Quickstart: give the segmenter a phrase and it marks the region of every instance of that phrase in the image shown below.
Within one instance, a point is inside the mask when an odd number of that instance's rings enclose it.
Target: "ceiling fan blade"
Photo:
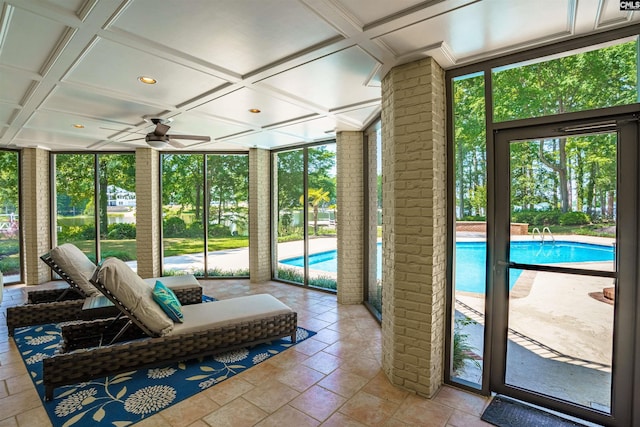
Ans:
[[[171,139],[176,139],[195,140],[204,142],[208,142],[212,140],[209,136],[189,135],[166,135]]]
[[[146,132],[134,131],[123,130],[110,128],[103,127],[99,127],[99,129],[107,130],[120,133],[124,133],[137,134],[146,135]]]
[[[168,144],[174,147],[174,148],[183,149],[187,146],[175,140],[171,139],[169,139]]]
[[[153,133],[157,136],[165,136],[168,131],[170,128],[171,127],[161,123],[158,123]]]
[[[116,142],[125,142],[140,141],[146,139],[143,137],[138,137],[140,138],[136,138],[125,140],[119,140]]]

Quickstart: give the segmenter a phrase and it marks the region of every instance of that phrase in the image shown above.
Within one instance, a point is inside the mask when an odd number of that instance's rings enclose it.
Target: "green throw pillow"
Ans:
[[[153,290],[153,298],[167,315],[175,322],[183,323],[183,314],[181,310],[181,305],[178,299],[172,290],[167,287],[160,281],[157,281]]]

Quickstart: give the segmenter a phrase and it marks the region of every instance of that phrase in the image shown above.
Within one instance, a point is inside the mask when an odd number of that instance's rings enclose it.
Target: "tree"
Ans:
[[[164,205],[175,204],[179,205],[179,212],[183,212],[187,208],[192,208],[194,212],[196,221],[201,219],[203,202],[203,155],[181,154],[163,154],[162,159],[162,183],[163,187],[162,196]]]
[[[94,180],[95,168],[94,155],[88,154],[58,154],[55,156],[56,190],[57,200],[62,202],[67,201],[68,210],[64,211],[57,210],[59,214],[74,215],[86,212],[87,206],[93,207],[94,195]],[[64,206],[65,203],[58,204]]]
[[[0,151],[0,208],[2,208],[1,214],[13,213],[17,213],[19,196],[18,185],[18,181],[19,177],[18,172],[18,153],[11,151]]]
[[[330,202],[329,192],[321,188],[317,189],[313,189],[309,188],[307,197],[308,205],[312,208],[313,212],[314,230],[314,235],[317,236],[318,234],[318,219],[319,209],[322,204]],[[302,195],[299,202],[303,205],[304,201]]]
[[[601,49],[519,67],[515,67],[493,73],[494,101],[494,119],[500,121],[549,115],[586,110],[602,107],[629,104],[637,101],[636,42],[630,42]],[[570,177],[574,174],[582,182],[587,171],[595,171],[594,167],[585,168],[586,152],[584,157],[577,152],[570,153],[569,138],[557,138],[553,140],[538,140],[538,160],[552,172],[557,183],[556,187],[559,204],[558,208],[565,212],[571,209],[574,197]],[[608,194],[600,193],[601,197],[608,198],[607,204],[612,205],[613,190],[609,189]],[[591,145],[597,145],[603,143],[601,139],[591,139]],[[587,193],[580,190],[580,196],[591,197]],[[596,190],[595,182],[591,182],[590,188]],[[579,205],[583,206],[584,200],[580,197]],[[597,150],[602,147],[592,147]]]
[[[213,212],[217,213],[217,219],[216,224],[221,224],[223,221],[223,214],[228,211],[228,206],[230,206],[236,216],[240,201],[245,203],[248,199],[248,156],[244,155],[207,155],[208,173],[209,200],[211,212],[210,221],[214,218]]]
[[[454,136],[456,149],[455,156],[455,161],[457,212],[459,218],[475,215],[484,215],[484,207],[477,204],[473,205],[471,201],[474,192],[480,191],[486,193],[486,148],[485,125],[484,76],[481,75],[454,81],[454,110],[455,132]]]
[[[107,208],[108,202],[108,196],[107,192],[110,184],[131,192],[135,192],[135,155],[131,154],[100,154],[98,158],[99,208],[99,215],[100,221],[99,230],[101,238],[106,238],[108,231],[108,212]]]

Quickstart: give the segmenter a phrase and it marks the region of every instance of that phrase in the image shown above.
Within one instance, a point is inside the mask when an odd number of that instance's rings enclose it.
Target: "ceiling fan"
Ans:
[[[194,140],[200,142],[208,142],[212,139],[208,136],[194,135],[188,135],[168,134],[170,127],[166,124],[172,120],[167,120],[160,118],[144,118],[157,126],[152,132],[147,133],[144,139],[149,146],[159,149],[164,148],[168,145],[170,145],[176,148],[186,148],[186,146],[177,141],[178,139],[185,140]],[[119,142],[128,142],[143,139],[141,138],[135,138]]]

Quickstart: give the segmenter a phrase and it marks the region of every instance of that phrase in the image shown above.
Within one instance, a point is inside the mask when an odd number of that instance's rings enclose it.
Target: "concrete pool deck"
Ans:
[[[527,271],[518,279],[513,290],[519,286],[521,281],[526,281],[527,291],[516,296],[512,295],[509,301],[509,332],[507,376],[507,383],[523,386],[592,408],[601,409],[608,407],[610,403],[612,350],[614,307],[612,302],[601,297],[603,289],[614,285],[613,279],[607,278]],[[479,323],[465,327],[465,333],[469,334],[470,343],[482,355],[483,342],[485,297],[480,294],[456,293],[456,310]],[[607,245],[613,244],[615,239],[590,236],[558,235],[555,240]],[[613,262],[580,263],[582,267],[611,271],[613,267]],[[471,381],[479,381],[480,370],[470,365],[462,377]],[[483,241],[479,236],[467,236],[457,241]],[[513,240],[531,240],[531,236],[514,236]]]

